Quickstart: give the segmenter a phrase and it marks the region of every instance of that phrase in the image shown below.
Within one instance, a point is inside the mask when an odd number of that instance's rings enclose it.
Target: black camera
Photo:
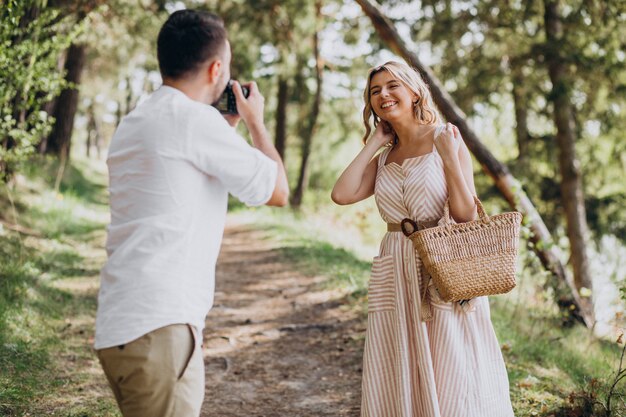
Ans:
[[[234,94],[232,85],[234,81],[230,80],[227,85],[224,91],[217,102],[213,105],[223,114],[237,114],[236,99]],[[243,93],[244,97],[248,98],[249,94],[249,88],[241,86]]]

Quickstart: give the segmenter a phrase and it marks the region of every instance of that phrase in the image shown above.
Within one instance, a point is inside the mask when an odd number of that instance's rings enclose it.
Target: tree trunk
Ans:
[[[313,37],[313,50],[316,64],[315,68],[316,84],[316,90],[308,123],[303,130],[302,139],[302,152],[300,169],[297,184],[291,198],[291,206],[295,208],[300,208],[302,201],[304,192],[308,185],[309,167],[308,165],[313,136],[315,132],[318,117],[321,105],[322,79],[323,63],[319,54],[319,33],[317,27]],[[317,1],[315,5],[316,9],[316,16],[319,22],[321,14],[321,1]]]
[[[285,161],[286,136],[287,114],[286,114],[288,98],[288,84],[287,80],[280,76],[278,84],[278,92],[276,113],[275,142],[275,146],[282,160]]]
[[[434,75],[431,70],[422,64],[415,53],[410,51],[395,29],[390,20],[381,13],[379,9],[368,0],[356,0],[362,9],[371,20],[382,40],[387,43],[391,50],[403,58],[420,72],[425,81],[429,85],[434,101],[445,118],[459,128],[465,143],[484,169],[493,179],[496,186],[512,208],[522,213],[525,217],[532,232],[533,249],[538,256],[545,268],[558,278],[555,286],[563,282],[569,287],[571,299],[569,303],[560,303],[562,309],[567,304],[574,304],[587,327],[592,328],[594,324],[593,314],[586,306],[578,292],[572,276],[564,266],[560,259],[560,254],[557,246],[553,245],[552,238],[540,215],[522,188],[521,184],[513,177],[506,166],[498,161],[490,151],[484,146],[475,133],[468,125],[465,114],[458,107],[452,98],[444,89],[441,83]],[[561,293],[561,288],[555,288],[557,293]]]
[[[517,164],[520,172],[526,172],[526,168],[529,158],[528,151],[530,139],[527,122],[528,118],[528,95],[524,86],[524,79],[521,68],[515,64],[512,69],[512,84],[513,82],[512,94],[515,112],[516,128],[515,127],[518,150]]]
[[[553,113],[554,122],[557,129],[556,139],[559,152],[559,166],[561,177],[561,201],[565,210],[567,227],[567,234],[569,239],[575,286],[579,293],[583,288],[592,289],[592,281],[589,266],[589,259],[586,246],[589,236],[589,232],[586,217],[581,171],[575,148],[576,137],[575,130],[575,123],[571,101],[566,64],[566,60],[561,56],[563,31],[560,19],[558,1],[546,0],[544,17],[547,40],[547,46],[546,61],[552,86],[551,98],[554,106]],[[586,309],[593,312],[592,300],[588,297],[583,299]]]
[[[59,21],[73,15],[72,22],[79,23],[90,13],[96,8],[103,4],[107,4],[105,0],[49,0],[46,2],[46,8],[51,8],[58,9],[59,13],[55,20]],[[65,133],[61,131],[54,133],[58,126],[53,126],[53,130],[49,136],[43,138],[37,146],[39,153],[44,154],[50,153],[60,155],[61,147],[58,141],[65,139],[62,135],[67,134],[67,120],[63,126],[59,126]],[[72,88],[62,91],[60,96],[55,98],[50,102],[44,105],[44,111],[57,118],[57,114],[66,117],[69,112],[67,109],[63,110],[58,108],[57,104],[64,106],[70,103],[67,97],[68,91]],[[68,61],[71,57],[70,52],[73,47],[78,49],[82,48],[82,51],[73,51],[74,57],[82,61],[78,74],[79,81],[84,61],[84,46],[77,46],[72,44],[65,55],[59,58],[59,70],[64,67],[67,72],[66,79],[70,80],[70,74],[68,70]],[[69,139],[66,145],[68,154],[70,144]],[[48,141],[56,141],[49,146]],[[76,92],[76,104],[78,99],[78,92]],[[69,127],[69,135],[73,127]]]
[[[126,89],[127,87],[126,94],[126,99],[125,103],[126,107],[125,114],[129,114],[132,110],[134,106],[133,103],[134,98],[133,97],[132,81],[130,75],[126,77]]]
[[[46,153],[54,154],[60,157],[63,155],[66,160],[69,158],[74,119],[77,110],[79,94],[78,88],[85,61],[86,46],[82,45],[72,44],[68,50],[65,64],[66,76],[66,80],[73,84],[70,87],[62,91],[55,105],[54,116],[56,120],[52,131],[47,141]]]
[[[95,107],[93,102],[91,102],[87,110],[87,115],[88,119],[87,126],[86,152],[86,156],[90,158],[90,153],[92,146],[96,148],[98,158],[100,158],[100,154],[101,138],[99,122],[95,111]]]
[[[39,154],[46,154],[47,152],[48,141],[49,137],[47,136],[43,136],[40,142],[37,146],[37,150]],[[56,97],[50,101],[44,104],[43,109],[48,115],[53,115],[56,105]]]

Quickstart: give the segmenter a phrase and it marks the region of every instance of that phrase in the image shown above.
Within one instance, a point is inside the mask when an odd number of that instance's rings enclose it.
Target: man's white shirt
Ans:
[[[229,192],[246,204],[252,206],[265,204],[273,194],[278,168],[276,162],[248,144],[227,122],[215,108],[192,100],[179,90],[163,85],[148,99],[123,119],[112,140],[108,156],[111,217],[106,245],[108,260],[102,270],[96,322],[95,349],[101,349],[127,343],[163,326],[179,323],[189,323],[201,330],[214,298],[215,265],[222,239]]]

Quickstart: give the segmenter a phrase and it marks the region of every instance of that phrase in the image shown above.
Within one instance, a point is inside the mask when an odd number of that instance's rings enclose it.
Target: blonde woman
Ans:
[[[488,300],[483,297],[460,303],[443,303],[425,272],[411,242],[401,231],[398,224],[405,218],[412,218],[421,228],[435,226],[442,215],[445,202],[449,199],[451,215],[456,222],[470,221],[476,216],[474,182],[470,155],[455,125],[441,123],[427,86],[416,71],[403,63],[390,62],[370,70],[364,94],[365,146],[338,179],[332,192],[333,201],[342,205],[355,203],[374,195],[379,211],[389,230],[382,240],[379,257],[374,258],[368,294],[368,324],[364,355],[361,417],[513,417],[509,394],[509,383],[503,359],[491,322]]]

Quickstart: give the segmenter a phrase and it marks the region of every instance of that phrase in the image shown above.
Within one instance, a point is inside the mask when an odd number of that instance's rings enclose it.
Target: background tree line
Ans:
[[[159,85],[154,42],[160,25],[171,11],[181,7],[200,7],[222,15],[229,31],[233,53],[233,78],[257,81],[266,98],[266,121],[290,174],[293,208],[305,210],[329,205],[328,192],[338,174],[358,149],[362,126],[360,116],[365,73],[369,67],[394,57],[388,45],[356,2],[345,0],[178,1],[4,0],[0,2],[0,102],[0,173],[6,182],[32,154],[43,153],[61,161],[60,178],[74,142],[87,143],[86,150],[101,153],[119,120]],[[436,1],[387,0],[374,3],[397,29],[406,44],[434,72],[491,152],[511,170],[531,199],[551,233],[553,243],[572,255],[562,261],[573,269],[576,288],[587,303],[593,299],[593,262],[600,252],[622,247],[626,240],[626,142],[620,138],[626,126],[626,30],[626,2],[585,0],[512,2],[500,0]],[[479,192],[484,199],[498,193],[486,176],[478,176]],[[553,284],[556,302],[568,291]],[[624,285],[617,271],[611,278],[619,285]]]

